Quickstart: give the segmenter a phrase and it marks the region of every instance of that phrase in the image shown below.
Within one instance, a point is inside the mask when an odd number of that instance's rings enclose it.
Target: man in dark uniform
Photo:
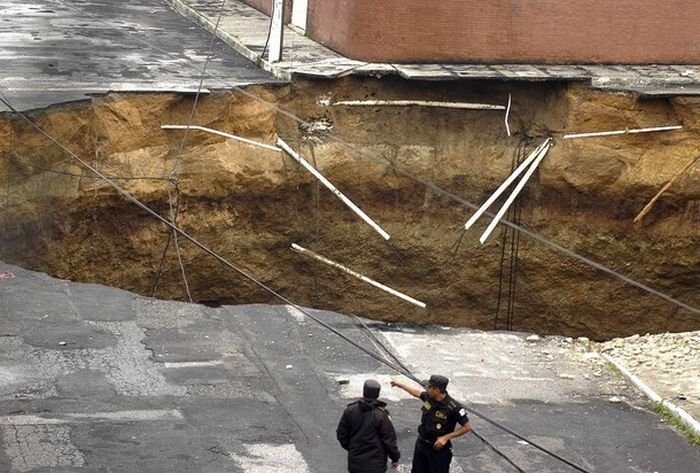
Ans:
[[[418,437],[416,441],[411,473],[448,473],[452,457],[452,449],[451,440],[472,430],[464,406],[450,396],[446,390],[449,380],[441,375],[432,375],[426,384],[427,386],[425,391],[397,380],[392,380],[391,385],[402,389],[413,396],[423,401],[421,423],[418,429]],[[456,424],[460,424],[459,428],[455,431]]]
[[[377,381],[371,379],[364,382],[363,390],[363,398],[355,402],[348,404],[342,415],[337,428],[337,438],[344,449],[348,451],[348,473],[384,473],[387,469],[387,458],[391,458],[392,468],[397,468],[400,456],[394,428],[385,403],[378,400],[381,387]]]

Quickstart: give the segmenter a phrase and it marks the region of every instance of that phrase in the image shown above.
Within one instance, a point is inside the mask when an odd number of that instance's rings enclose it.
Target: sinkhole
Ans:
[[[200,98],[190,123],[193,95],[116,93],[26,113],[32,124],[15,113],[0,113],[0,260],[62,278],[123,288],[143,295],[210,304],[284,303],[261,284],[298,304],[389,321],[584,336],[599,340],[638,333],[700,329],[700,169],[690,166],[656,201],[640,222],[633,219],[696,152],[700,144],[700,102],[693,98],[644,99],[631,95],[613,94],[570,83],[510,84],[494,81],[443,83],[355,77],[331,81],[302,80],[286,85],[248,87],[245,93],[218,90]],[[548,137],[554,144],[503,217],[511,225],[498,225],[483,245],[478,239],[493,217],[485,215],[467,231],[463,224],[525,158]],[[503,111],[419,106],[351,106],[340,102],[384,99],[499,104],[511,93],[514,101],[505,129]],[[291,155],[207,131],[215,130],[272,146],[282,140],[391,237],[387,240]],[[674,132],[563,140],[564,133],[621,129],[671,123],[683,126]],[[294,243],[425,304],[425,309],[380,289],[337,268],[291,250]],[[197,244],[171,229],[115,189],[115,185],[187,233]],[[232,264],[234,270],[198,247],[205,245]],[[505,194],[490,207],[494,214],[504,202]],[[167,128],[190,124],[199,129]]]

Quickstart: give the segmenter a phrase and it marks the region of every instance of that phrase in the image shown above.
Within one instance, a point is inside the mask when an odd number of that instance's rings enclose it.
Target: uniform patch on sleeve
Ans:
[[[461,410],[460,408],[459,415],[463,417],[464,416],[466,415],[466,411],[463,407]]]

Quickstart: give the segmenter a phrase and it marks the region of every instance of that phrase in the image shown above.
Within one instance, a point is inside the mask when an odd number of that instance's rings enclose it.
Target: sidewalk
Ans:
[[[532,81],[575,81],[590,82],[592,87],[606,90],[631,92],[646,96],[700,95],[700,65],[552,65],[510,64],[390,64],[368,63],[347,58],[317,43],[287,27],[284,31],[283,61],[271,65],[262,54],[266,41],[270,17],[239,1],[229,0],[225,5],[216,35],[238,52],[281,79],[290,80],[294,75],[325,78],[335,78],[351,75],[366,75],[377,76],[395,74],[407,79],[418,80],[469,80]],[[207,0],[166,0],[171,7],[200,25],[210,32],[214,32],[219,14],[220,3]]]

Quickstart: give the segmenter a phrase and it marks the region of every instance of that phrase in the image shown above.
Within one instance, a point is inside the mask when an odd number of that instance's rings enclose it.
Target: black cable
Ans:
[[[501,240],[498,281],[497,301],[494,319],[494,330],[498,330],[498,325],[503,295],[503,285],[505,277],[504,265],[509,234],[511,229],[505,225],[501,232]],[[513,254],[512,241],[511,244],[511,249],[509,270],[508,291],[508,302],[506,310],[506,330],[510,330],[510,325],[511,301],[512,271]],[[518,145],[514,151],[511,162],[511,174],[520,163],[522,156],[522,151],[524,148],[524,138],[519,141]],[[513,220],[513,210],[520,200],[516,198],[514,203],[507,211],[506,219]]]
[[[26,163],[16,158],[4,154],[0,154],[0,158],[22,167],[31,168],[47,172],[52,174],[63,175],[80,178],[91,179],[100,179],[99,177],[73,173],[65,171],[61,171],[32,164]],[[157,180],[166,181],[169,180],[165,177],[137,176],[107,176],[111,179],[116,180]]]
[[[498,428],[510,434],[534,447],[558,460],[583,473],[592,473],[587,470],[564,458],[529,440],[511,429],[490,418],[468,406],[464,405],[464,409]]]
[[[508,227],[503,227],[501,234],[501,248],[499,266],[498,286],[497,297],[497,302],[495,311],[494,330],[498,330],[498,324],[500,312],[502,297],[503,286],[504,272],[505,250],[507,239]]]
[[[168,177],[169,182],[167,187],[170,216],[173,225],[176,225],[177,218],[179,213],[180,192],[179,191],[177,169],[183,153],[189,130],[193,120],[198,102],[200,97],[207,68],[213,55],[214,45],[218,39],[216,35],[222,16],[226,0],[222,0],[214,29],[211,34],[211,38],[205,61],[201,72],[198,86],[190,113],[187,122],[187,126],[184,130],[183,136],[179,146],[174,164]],[[181,273],[188,301],[193,302],[190,291],[186,273],[182,260],[177,234],[173,231],[172,238],[176,251],[177,258]],[[156,279],[153,286],[154,294],[162,274],[163,262],[171,241],[170,233],[167,238]],[[173,200],[172,196],[171,185],[175,187],[177,204],[173,207]]]
[[[404,365],[398,357],[376,337],[369,327],[355,314],[350,314],[365,331],[380,349],[390,357],[401,367],[405,370],[404,375],[413,380],[417,380],[416,376],[412,373],[410,369]],[[472,428],[471,432],[486,445],[497,454],[503,458],[520,472],[525,473],[524,471],[497,448]],[[423,385],[422,380],[418,384]]]
[[[120,194],[135,205],[187,239],[196,246],[226,266],[232,269],[259,287],[296,309],[353,346],[384,365],[422,385],[422,381],[410,373],[405,373],[401,367],[387,360],[362,346],[344,334],[315,316],[265,284],[244,270],[240,268],[209,248],[140,201],[67,148],[35,123],[24,114],[16,110],[0,91],[0,102],[4,103],[11,111],[17,114],[41,134],[51,141],[75,160],[105,181]],[[542,451],[584,473],[589,473],[584,469],[531,441],[519,434],[482,414],[465,404],[465,409],[469,412]]]
[[[513,325],[515,313],[515,295],[517,279],[518,256],[519,242],[519,234],[511,229],[510,256],[509,273],[508,300],[506,326],[506,330],[513,330]],[[517,225],[521,225],[521,217],[523,194],[513,201],[511,220]],[[525,155],[525,136],[520,142],[516,150],[515,162],[513,164],[513,168],[521,163]]]
[[[270,41],[271,37],[272,28],[273,24],[273,20],[275,12],[275,2],[276,1],[272,0],[272,4],[270,16],[270,21],[267,34],[265,43],[262,51],[260,55],[261,60],[264,56]]]
[[[320,244],[320,186],[321,184],[319,180],[315,180],[315,184],[313,188],[314,204],[315,222],[315,238],[314,240],[316,244]],[[318,169],[314,145],[310,139],[307,143],[309,147],[314,169]],[[319,292],[317,266],[315,264],[313,267],[314,295],[318,295]],[[318,299],[314,300],[317,304]]]
[[[15,109],[0,93],[0,100],[14,112],[18,114],[40,133],[55,144],[75,160],[105,181],[126,199],[170,228],[188,240],[196,246],[226,266],[232,269],[259,287],[295,308],[310,318],[373,358],[398,372],[403,373],[401,368],[389,362],[378,355],[368,350],[337,330],[313,315],[246,272],[203,244],[140,201],[67,148],[33,122],[25,115]]]
[[[523,227],[502,218],[499,223],[510,227],[514,230],[546,246],[561,254],[571,258],[648,293],[695,314],[700,314],[700,308],[696,308],[624,275],[614,270],[583,256]],[[328,138],[355,152],[358,156],[372,161],[385,163],[388,161],[395,171],[412,180],[471,209],[475,210],[480,207],[455,194],[440,187],[432,182],[422,179],[403,169],[396,167],[392,162],[385,159],[375,157],[367,151],[360,150],[355,146],[340,138],[327,134]],[[286,117],[290,118],[302,125],[310,125],[310,123],[302,119],[294,114],[279,107],[275,104],[256,95],[237,85],[231,85],[231,88]],[[136,41],[154,49],[171,58],[180,59],[174,55],[161,49],[147,41],[134,37]],[[103,19],[73,6],[67,5],[61,1],[60,3],[91,18],[96,21],[112,26]],[[485,215],[495,217],[492,213],[485,211]],[[127,32],[123,34],[133,34]]]
[[[472,429],[471,433],[474,435],[497,454],[503,458],[519,472],[522,473],[526,473],[508,457],[496,448],[488,441],[482,436],[473,429]]]
[[[403,369],[405,373],[411,373],[410,369],[404,365],[402,361],[393,353],[393,351],[388,349],[385,344],[382,343],[365,323],[362,319],[355,314],[350,313],[350,316],[354,318],[358,325],[363,328],[368,335],[382,350],[389,357],[399,366]]]
[[[519,259],[519,233],[512,230],[511,257],[509,295],[508,318],[507,330],[513,330],[513,325],[515,313],[516,291],[518,273]],[[516,199],[514,210],[514,222],[519,225],[521,224],[522,204],[520,199]]]

